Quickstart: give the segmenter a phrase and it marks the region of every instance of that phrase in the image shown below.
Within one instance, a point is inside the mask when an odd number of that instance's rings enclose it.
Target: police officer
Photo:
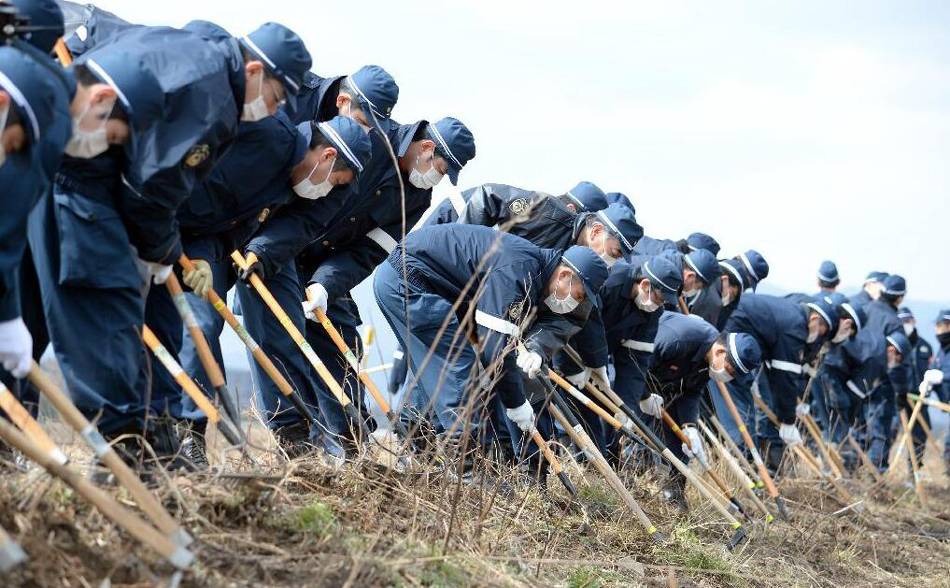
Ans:
[[[657,239],[646,236],[643,237],[635,249],[637,254],[642,255],[652,255],[660,253],[667,250],[679,251],[683,253],[687,253],[700,249],[705,249],[709,251],[714,255],[718,255],[720,248],[719,243],[712,237],[704,233],[698,232],[694,232],[684,239],[676,241],[668,239]]]
[[[409,234],[377,271],[373,284],[378,304],[401,344],[408,352],[410,365],[417,378],[422,400],[432,407],[437,430],[458,436],[475,430],[478,422],[477,412],[468,425],[462,422],[463,412],[472,391],[470,374],[478,361],[454,314],[453,304],[460,301],[462,314],[473,313],[482,365],[487,367],[500,358],[511,336],[524,336],[525,348],[503,356],[503,369],[497,389],[507,415],[522,432],[534,426],[534,412],[523,391],[521,372],[533,379],[540,373],[546,346],[543,329],[531,328],[535,316],[568,314],[586,300],[594,301],[608,273],[607,267],[592,250],[577,245],[565,251],[542,249],[520,238],[478,226],[441,226],[423,227]]]
[[[937,315],[935,322],[935,332],[938,344],[938,349],[934,361],[933,368],[941,371],[943,375],[940,382],[932,385],[931,389],[935,391],[941,402],[950,403],[950,309],[942,309]],[[943,455],[948,474],[950,474],[950,436],[948,436]],[[936,381],[936,374],[932,378]]]
[[[912,359],[910,352],[902,355],[903,361],[895,365],[889,365],[887,377],[871,398],[869,421],[871,440],[868,456],[875,465],[883,471],[888,468],[890,449],[895,434],[894,423],[898,411],[907,407],[908,377],[909,365]],[[884,279],[879,297],[865,306],[865,310],[868,316],[867,328],[885,337],[897,334],[905,338],[902,322],[897,316],[899,308],[906,294],[906,283],[903,277],[892,273]],[[920,423],[915,423],[912,433],[918,452],[922,452],[926,439],[926,435]]]
[[[853,430],[862,416],[868,396],[886,373],[885,339],[877,334],[864,328],[867,322],[866,312],[859,306],[852,305],[845,297],[836,298],[828,296],[827,300],[834,304],[838,315],[839,329],[822,361],[812,388],[816,418],[823,426],[829,442],[838,445],[843,457],[847,455],[847,465],[854,465],[854,456],[849,444],[842,444],[848,434],[854,434],[857,440],[857,432]]]
[[[777,466],[785,446],[802,441],[795,424],[797,400],[803,392],[802,367],[806,357],[814,355],[814,351],[837,332],[837,314],[833,306],[823,299],[801,304],[784,298],[745,292],[725,326],[725,332],[745,332],[755,337],[762,350],[763,363],[768,367],[758,382],[760,396],[773,410],[781,423],[777,436],[773,427],[759,426],[758,434],[761,444],[771,444],[769,455],[772,468]],[[747,427],[752,431],[755,411],[752,395],[752,378],[742,378],[729,384],[730,393]],[[718,389],[712,389],[712,397],[718,417],[737,444],[743,441],[738,428]]]
[[[79,408],[91,417],[101,414],[100,429],[107,435],[142,431],[149,371],[138,335],[142,322],[142,281],[163,282],[182,251],[174,211],[230,144],[240,118],[254,118],[277,109],[278,103],[295,92],[293,80],[286,71],[265,72],[265,57],[235,44],[212,44],[195,33],[163,27],[131,27],[108,37],[77,59],[74,69],[79,85],[76,96],[86,105],[74,121],[74,130],[50,205],[31,219],[31,246],[44,267],[38,267],[50,334],[68,386]],[[148,435],[158,455],[168,457],[177,453],[177,441],[167,420],[150,424]],[[285,39],[293,52],[306,51],[292,33],[280,25],[266,24],[253,36]],[[177,390],[174,399],[152,395],[152,407],[159,412],[178,397]],[[88,346],[89,339],[103,341],[103,345]],[[110,144],[125,144],[125,149],[110,149]]]
[[[302,122],[295,128],[283,112],[279,111],[275,116],[253,122],[242,122],[240,134],[234,147],[179,211],[185,253],[191,258],[197,269],[184,277],[184,282],[195,291],[187,295],[199,323],[220,366],[221,362],[219,339],[225,321],[205,299],[212,284],[217,292],[226,293],[234,284],[236,278],[228,258],[231,251],[241,249],[260,224],[274,211],[297,202],[302,206],[314,204],[337,186],[344,186],[355,179],[359,170],[370,158],[370,140],[358,123],[346,117],[337,117],[326,123]],[[206,418],[195,406],[189,397],[184,397],[181,418],[192,419],[192,436],[183,448],[192,461],[200,464],[205,461],[203,439]],[[190,337],[184,337],[182,354],[182,365],[208,390],[212,388]],[[300,382],[297,389],[306,390],[305,382]]]
[[[649,390],[663,397],[664,407],[690,441],[692,451],[680,442],[670,427],[653,417],[647,417],[648,423],[655,427],[660,425],[665,443],[680,460],[687,461],[697,453],[705,463],[705,453],[702,437],[697,428],[702,393],[711,378],[725,382],[732,380],[737,375],[747,375],[757,370],[761,362],[761,351],[755,338],[743,333],[720,333],[705,321],[693,316],[686,316],[671,312],[664,312],[660,319],[654,346],[653,360],[646,379]],[[686,478],[677,472],[667,485],[666,490],[681,507],[687,505],[683,494]]]
[[[319,406],[318,420],[322,426],[312,431],[288,404],[266,374],[255,365],[252,369],[269,421],[286,451],[294,455],[309,451],[311,440],[338,458],[343,454],[342,447],[324,433],[343,433],[349,429],[336,406],[337,401],[321,383],[315,382],[308,363],[258,295],[242,282],[254,272],[262,276],[267,287],[298,329],[303,332],[308,329],[301,303],[307,278],[313,270],[298,263],[296,256],[309,245],[330,253],[351,240],[362,240],[367,233],[355,230],[355,224],[368,209],[382,213],[382,187],[374,189],[378,179],[392,169],[389,139],[372,126],[370,160],[363,162],[360,182],[334,188],[324,197],[310,203],[297,200],[270,217],[244,248],[251,266],[238,285],[237,293],[248,330],[277,365],[281,365],[307,402]],[[394,79],[381,66],[363,66],[351,75],[323,78],[308,72],[297,108],[288,112],[296,122],[323,121],[342,115],[368,127],[373,119],[394,133],[399,125],[390,125],[382,116],[388,117],[398,98],[398,87]],[[356,322],[354,306],[347,302],[342,317],[335,310],[330,318],[339,329]],[[327,361],[338,382],[344,368]],[[394,174],[390,179],[399,191],[398,178]],[[354,343],[348,331],[345,336],[352,347]],[[401,201],[395,205],[401,212]]]
[[[721,269],[719,263],[711,252],[705,249],[697,249],[687,254],[670,250],[665,251],[661,254],[669,257],[674,264],[682,273],[682,296],[688,307],[695,304],[704,290],[713,286],[714,282],[721,281]],[[668,309],[679,313],[681,308],[677,304],[676,307]]]
[[[912,311],[906,307],[899,307],[897,315],[902,323],[903,329],[913,348],[911,360],[906,363],[908,367],[908,390],[912,391],[918,389],[923,379],[925,373],[929,368],[933,360],[934,353],[930,343],[921,337],[916,328],[916,322]]]
[[[883,281],[890,275],[886,272],[876,271],[872,271],[867,276],[865,280],[861,291],[850,299],[855,305],[864,306],[878,299],[883,288]]]
[[[833,261],[826,260],[822,262],[817,273],[817,277],[820,295],[834,292],[840,283],[840,279],[836,265]]]
[[[659,417],[663,398],[649,391],[645,386],[647,372],[651,365],[655,337],[664,304],[675,304],[682,285],[682,274],[666,256],[655,256],[646,258],[637,257],[631,263],[619,262],[611,269],[610,275],[600,293],[601,303],[600,308],[592,312],[580,332],[573,337],[573,344],[584,363],[581,367],[565,357],[558,357],[558,366],[572,382],[582,385],[592,371],[602,379],[607,380],[607,365],[612,357],[615,370],[614,391],[630,406],[638,405],[645,414]],[[585,408],[580,412],[591,435],[605,453],[608,443],[614,437],[606,435],[598,416]]]
[[[9,40],[18,50],[4,49],[2,53],[0,88],[0,182],[3,187],[1,196],[3,213],[0,219],[0,368],[0,379],[34,412],[39,401],[34,389],[14,380],[24,377],[32,359],[38,359],[48,343],[31,256],[26,246],[27,219],[30,210],[48,190],[71,129],[69,107],[76,84],[71,76],[47,56],[56,38],[62,34],[62,14],[52,0],[18,0],[14,5],[19,14],[29,18],[32,25],[48,29],[27,34],[28,42],[17,36]]]

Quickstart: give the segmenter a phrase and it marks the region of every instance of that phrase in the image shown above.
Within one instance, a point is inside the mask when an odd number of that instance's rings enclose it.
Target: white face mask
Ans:
[[[603,262],[607,265],[608,269],[612,268],[615,263],[620,260],[620,258],[616,258],[609,254],[608,252],[606,240],[608,237],[606,230],[602,234],[602,252],[598,253],[598,255]]]
[[[734,377],[726,370],[725,366],[719,369],[715,368],[714,366],[710,365],[709,370],[710,375],[713,380],[725,383],[730,382]]]
[[[442,180],[443,176],[434,166],[434,156],[430,161],[431,167],[424,174],[419,172],[414,166],[410,173],[409,180],[411,184],[417,188],[425,190],[434,188]],[[416,166],[418,163],[418,156],[416,159]]]
[[[72,135],[64,150],[66,154],[76,158],[89,159],[97,156],[107,151],[109,146],[106,127],[109,117],[104,118],[97,129],[91,132],[85,132],[80,129],[81,120],[89,113],[91,107],[88,105],[79,117],[72,120]],[[112,108],[110,108],[110,116]]]
[[[259,80],[259,89],[258,96],[250,102],[244,104],[241,119],[243,121],[258,121],[270,116],[269,110],[263,96],[264,74],[262,70]]]
[[[2,131],[6,128],[6,124],[11,106],[8,104],[7,108],[3,110],[0,114],[0,134],[2,134]],[[2,167],[6,160],[6,155],[5,148],[0,144],[0,167]]]
[[[887,368],[889,371],[894,369],[900,365],[900,360],[893,360],[888,359]]]
[[[695,288],[688,290],[684,290],[682,294],[683,294],[684,298],[691,298],[699,294],[701,290],[701,288]]]
[[[806,343],[810,344],[816,342],[819,336],[818,325],[817,321],[816,323],[809,322],[808,327],[808,334],[806,339]],[[814,327],[812,326],[814,323]]]
[[[732,300],[731,294],[731,290],[729,286],[724,286],[722,293],[721,302],[721,306],[724,307],[728,306]]]
[[[553,313],[560,314],[564,314],[572,312],[579,304],[578,300],[574,299],[571,292],[573,287],[573,276],[572,274],[569,285],[568,294],[566,298],[562,300],[557,299],[556,294],[556,290],[551,292],[551,294],[543,301]]]
[[[844,332],[840,332],[832,339],[832,343],[836,344],[840,344],[847,340],[850,336],[850,330]]]
[[[912,323],[905,322],[904,324],[903,322],[903,329],[907,337],[911,336],[915,329],[915,325]]]
[[[335,156],[330,163],[329,170],[325,179],[320,184],[315,184],[310,180],[310,176],[314,173],[319,165],[318,162],[308,176],[292,187],[295,192],[299,196],[305,199],[312,200],[316,200],[326,196],[334,187],[330,182],[329,178],[332,172],[335,161]]]
[[[642,311],[650,313],[655,312],[660,306],[652,300],[652,286],[651,289],[644,292],[641,288],[641,291],[635,299],[636,306]]]

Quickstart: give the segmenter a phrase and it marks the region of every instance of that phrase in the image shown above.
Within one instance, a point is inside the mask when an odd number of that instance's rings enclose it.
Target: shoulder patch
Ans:
[[[511,213],[518,215],[522,214],[527,210],[528,206],[527,198],[520,197],[509,203],[508,207]]]
[[[521,318],[523,311],[524,301],[513,302],[509,307],[508,312],[509,316],[513,321],[517,321]]]
[[[260,213],[258,217],[258,223],[263,223],[266,219],[270,213],[270,209],[265,207]]]
[[[926,346],[925,345],[921,345],[918,350],[922,353],[926,353],[928,350]]]
[[[210,155],[210,148],[208,144],[204,143],[202,144],[197,144],[188,151],[183,160],[183,166],[190,169],[195,168],[202,164]]]

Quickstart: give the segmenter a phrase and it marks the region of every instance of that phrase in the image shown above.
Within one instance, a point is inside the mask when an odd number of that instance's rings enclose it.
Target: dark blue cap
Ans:
[[[690,251],[705,250],[711,252],[714,256],[719,254],[720,249],[720,245],[714,238],[704,233],[698,232],[694,232],[689,235],[686,240]]]
[[[392,76],[382,67],[375,65],[366,65],[353,74],[345,78],[344,83],[347,89],[354,95],[362,110],[369,124],[385,135],[385,128],[382,123],[391,117],[392,111],[398,100],[399,88]]]
[[[608,267],[593,250],[587,247],[575,245],[569,248],[562,254],[561,262],[569,267],[582,279],[587,299],[591,300],[595,305],[599,305],[599,298],[598,294],[609,273]]]
[[[756,251],[751,249],[741,254],[736,258],[741,262],[745,276],[745,287],[755,290],[759,282],[763,280],[768,276],[769,270],[769,265],[762,255]]]
[[[19,14],[29,18],[29,27],[43,27],[43,30],[32,31],[24,37],[32,45],[47,54],[51,52],[56,42],[64,33],[64,16],[62,10],[55,0],[13,0],[12,3]]]
[[[939,311],[935,320],[935,324],[945,322],[950,322],[950,308],[946,309],[943,309]]]
[[[730,362],[737,370],[743,374],[749,374],[757,370],[762,362],[762,354],[761,349],[756,339],[751,335],[744,333],[729,333],[726,337],[728,355]]]
[[[304,74],[308,72],[312,64],[312,60],[310,54],[301,38],[291,30],[283,25],[272,22],[267,22],[254,31],[240,39],[240,44],[262,61],[271,73],[283,84],[286,99],[291,108],[296,108],[296,96],[302,87]]]
[[[829,286],[835,286],[839,284],[840,280],[837,267],[834,262],[827,260],[822,262],[818,271],[817,277],[820,282]]]
[[[348,167],[352,170],[355,176],[359,176],[369,162],[371,155],[371,141],[367,133],[360,124],[348,117],[337,116],[329,121],[317,123],[317,128],[328,140],[337,151],[340,158],[347,163]]]
[[[594,212],[605,209],[609,204],[606,198],[604,191],[591,182],[585,181],[581,181],[565,195],[575,204],[578,212]]]
[[[747,274],[744,269],[741,261],[737,259],[727,259],[719,262],[721,273],[729,276],[734,284],[739,286],[740,293],[747,288]]]
[[[904,333],[899,331],[894,331],[886,336],[886,340],[888,344],[894,346],[902,357],[907,357],[911,350],[911,343]]]
[[[9,94],[11,100],[10,107],[16,110],[20,116],[25,133],[34,145],[38,142],[52,121],[57,80],[52,73],[27,54],[11,47],[0,47],[0,89]]]
[[[427,131],[435,143],[437,153],[445,159],[448,169],[447,174],[452,184],[457,186],[459,173],[468,162],[475,157],[476,151],[473,133],[460,121],[451,117],[446,117],[428,126]]]
[[[882,294],[895,298],[906,295],[906,283],[903,277],[897,274],[893,274],[887,276],[883,281],[883,289]]]
[[[622,248],[626,255],[630,255],[634,247],[643,236],[643,229],[637,222],[633,210],[621,204],[612,204],[602,210],[593,213],[599,221],[603,223],[614,237],[618,238]]]
[[[719,263],[714,254],[706,249],[698,249],[684,256],[684,263],[698,275],[702,281],[704,285],[708,285],[721,276],[721,271]]]
[[[903,320],[913,320],[914,316],[912,312],[909,308],[905,307],[899,307],[897,314],[897,318]]]
[[[839,318],[850,318],[853,320],[855,327],[855,334],[861,330],[867,323],[867,316],[862,306],[852,304],[848,299],[835,305],[839,312],[838,314]]]
[[[844,303],[849,301],[848,297],[841,293],[836,291],[837,292],[823,293],[816,297],[824,298],[827,301],[834,306],[837,307]]]
[[[886,272],[878,271],[870,271],[865,280],[865,284],[877,282],[882,282],[890,275]]]
[[[833,337],[837,330],[838,324],[837,315],[837,311],[834,305],[823,297],[819,297],[812,302],[807,303],[808,308],[817,312],[828,327],[828,338]]]
[[[655,289],[659,291],[667,303],[674,305],[678,304],[678,296],[683,284],[681,272],[667,256],[658,255],[650,257],[641,267],[642,277],[649,280]]]
[[[628,207],[635,213],[635,207],[631,199],[624,194],[619,192],[609,192],[611,193],[606,193],[605,197],[608,205],[618,203]]]
[[[125,146],[130,158],[134,158],[139,135],[145,132],[157,121],[165,117],[165,93],[150,67],[145,64],[141,57],[121,51],[112,51],[107,44],[102,50],[93,50],[84,54],[73,63],[77,65],[83,64],[102,82],[111,87],[117,94],[117,104],[123,108],[128,118],[130,126],[129,143]]]

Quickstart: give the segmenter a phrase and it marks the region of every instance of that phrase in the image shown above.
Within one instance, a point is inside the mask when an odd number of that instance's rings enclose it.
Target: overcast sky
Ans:
[[[848,292],[873,268],[904,274],[911,298],[950,304],[950,247],[950,2],[566,2],[510,0],[460,3],[407,1],[337,2],[178,0],[143,2],[104,0],[96,4],[136,23],[181,25],[194,18],[213,20],[238,36],[269,19],[288,25],[306,40],[319,75],[346,74],[369,62],[390,70],[401,88],[394,118],[403,122],[453,115],[465,122],[475,133],[478,155],[461,174],[461,188],[494,181],[560,194],[582,179],[630,196],[649,236],[677,238],[697,229],[714,235],[728,256],[750,247],[760,250],[771,263],[770,283],[782,289],[813,291],[816,269],[823,258],[836,260]]]

